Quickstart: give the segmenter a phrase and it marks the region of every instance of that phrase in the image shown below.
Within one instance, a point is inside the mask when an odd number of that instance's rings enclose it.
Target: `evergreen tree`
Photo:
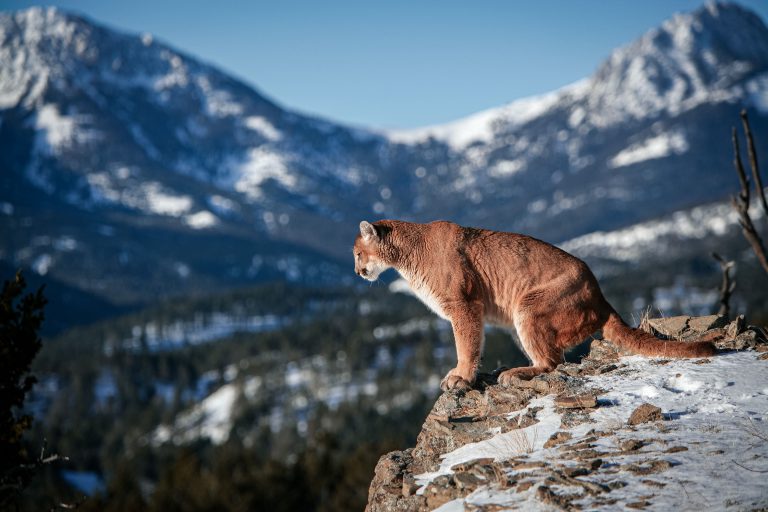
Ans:
[[[30,428],[32,421],[30,416],[21,413],[25,398],[36,381],[35,377],[30,374],[30,365],[42,346],[38,333],[44,318],[43,310],[46,303],[42,287],[36,292],[22,296],[27,283],[19,271],[12,280],[4,282],[0,299],[0,508],[3,508],[13,501],[28,484],[32,476],[36,465],[24,449],[22,438],[24,431]]]

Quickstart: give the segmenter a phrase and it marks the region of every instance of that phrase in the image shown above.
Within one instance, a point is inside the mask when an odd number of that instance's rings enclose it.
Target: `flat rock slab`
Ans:
[[[715,328],[725,327],[728,323],[727,319],[723,316],[717,315],[711,315],[698,317],[684,316],[648,319],[648,323],[656,334],[673,338],[678,338],[695,334],[700,334]]]
[[[564,396],[555,397],[554,406],[566,409],[588,409],[597,407],[597,401],[595,396],[590,394],[580,394],[582,395]]]

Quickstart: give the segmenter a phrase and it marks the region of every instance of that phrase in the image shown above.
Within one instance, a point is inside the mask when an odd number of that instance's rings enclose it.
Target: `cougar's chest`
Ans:
[[[409,284],[412,291],[419,299],[422,303],[439,316],[444,319],[450,320],[446,314],[441,304],[436,295],[428,284],[422,279],[417,276],[413,276],[402,271],[401,274]]]

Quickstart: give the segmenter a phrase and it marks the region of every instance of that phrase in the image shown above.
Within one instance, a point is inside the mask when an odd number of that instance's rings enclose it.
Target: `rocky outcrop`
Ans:
[[[605,340],[593,340],[589,355],[579,363],[564,363],[552,372],[506,388],[496,385],[496,374],[481,374],[474,388],[467,392],[446,392],[439,397],[424,423],[415,447],[387,454],[380,458],[369,492],[368,511],[426,511],[471,494],[482,497],[484,489],[494,490],[496,496],[523,496],[531,502],[568,510],[582,508],[585,495],[589,500],[589,508],[614,505],[642,509],[649,504],[653,493],[621,499],[612,491],[642,480],[649,489],[666,484],[655,476],[675,466],[669,456],[689,450],[688,446],[631,435],[638,429],[651,428],[662,433],[675,414],[648,402],[637,406],[628,418],[614,424],[593,421],[594,412],[611,407],[611,401],[600,398],[610,390],[597,387],[634,370],[621,360],[622,352]],[[678,317],[648,320],[644,326],[658,336],[681,342],[703,339],[711,340],[725,353],[737,350],[750,349],[768,353],[765,330],[746,325],[743,316],[729,323],[720,316],[706,317]],[[500,510],[505,503],[491,500],[482,506],[467,506],[466,510]],[[532,427],[555,430],[544,439],[531,438]],[[660,369],[673,361],[657,359],[649,362]],[[505,443],[497,452],[492,449],[495,440]],[[710,359],[685,362],[685,364],[708,364]],[[455,464],[450,462],[462,453],[461,461]],[[553,455],[539,456],[544,449]],[[552,417],[560,420],[552,427]]]

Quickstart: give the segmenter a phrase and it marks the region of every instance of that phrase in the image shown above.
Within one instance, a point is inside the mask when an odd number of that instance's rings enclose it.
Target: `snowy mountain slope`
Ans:
[[[692,13],[680,14],[630,44],[613,52],[591,77],[552,93],[522,100],[441,126],[390,134],[391,139],[412,144],[428,153],[443,145],[455,154],[455,171],[445,183],[433,180],[443,194],[462,195],[475,212],[473,221],[533,233],[556,242],[597,229],[613,229],[721,197],[731,167],[728,128],[736,123],[739,106],[749,108],[754,124],[764,131],[767,100],[766,27],[758,17],[733,4],[711,4]]]
[[[389,135],[395,140],[412,143],[425,141],[431,138],[444,141],[458,151],[474,143],[488,144],[511,128],[519,128],[549,112],[564,107],[571,111],[567,124],[572,128],[582,127],[582,131],[657,117],[661,114],[675,115],[705,103],[744,101],[750,106],[763,109],[768,105],[768,95],[765,91],[768,74],[768,41],[765,37],[765,26],[759,17],[733,4],[710,3],[696,12],[677,15],[630,44],[614,51],[593,76],[551,93],[518,100],[502,107],[488,110],[448,124],[407,131],[394,131]]]
[[[614,231],[589,233],[560,244],[561,248],[584,259],[597,258],[636,263],[649,256],[663,257],[667,253],[680,249],[684,245],[707,238],[716,239],[737,231],[738,217],[732,206],[727,203],[715,203],[695,207],[689,210],[681,210],[663,218],[645,222]],[[759,212],[754,218],[759,218]]]
[[[317,243],[334,232],[334,224],[362,207],[354,183],[377,178],[368,162],[355,163],[354,151],[377,156],[381,138],[284,111],[249,87],[147,36],[124,35],[55,9],[33,9],[0,16],[0,164],[2,168],[3,242],[0,258],[79,284],[121,303],[156,297],[159,292],[139,285],[145,268],[169,290],[197,289],[228,281],[281,279],[318,282],[339,280],[336,246]],[[63,238],[70,241],[63,250],[54,241]],[[347,190],[348,201],[336,200]]]
[[[557,243],[596,231],[615,230],[685,208],[722,199],[732,187],[729,129],[742,105],[748,108],[762,153],[761,133],[768,133],[768,30],[757,16],[734,4],[712,4],[688,14],[681,14],[610,55],[594,75],[552,93],[511,103],[447,125],[403,133],[380,134],[290,112],[247,85],[147,35],[123,34],[60,10],[36,8],[0,15],[0,231],[0,258],[12,265],[27,266],[120,304],[153,299],[159,295],[275,279],[316,282],[344,279],[348,247],[360,218],[394,217],[424,221],[441,218],[486,227],[525,232]]]

